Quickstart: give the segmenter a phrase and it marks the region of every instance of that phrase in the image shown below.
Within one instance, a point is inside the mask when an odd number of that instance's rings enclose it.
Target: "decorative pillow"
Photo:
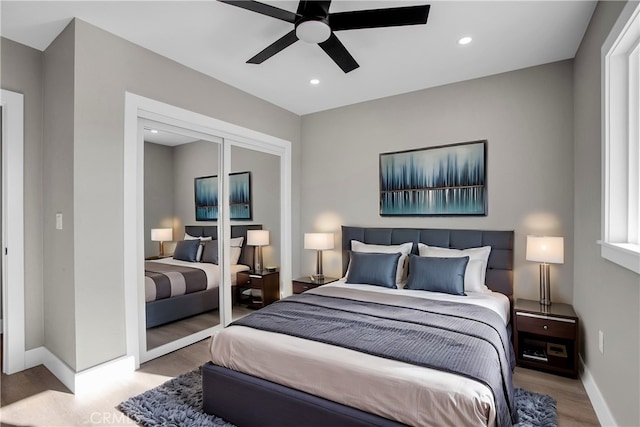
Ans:
[[[185,233],[184,240],[200,240],[201,244],[198,249],[197,256],[197,261],[200,263],[203,250],[204,244],[203,242],[207,241],[211,241],[213,238],[210,236],[204,236],[198,237],[192,236],[187,233]]]
[[[241,247],[230,246],[230,257],[231,265],[237,265],[241,254]]]
[[[208,263],[218,264],[219,258],[217,240],[211,240],[213,241],[207,242],[203,245],[204,247],[202,254],[201,262]],[[238,263],[241,252],[241,247],[230,247],[230,257],[231,265],[234,265]]]
[[[212,240],[205,243],[203,249],[202,253],[201,262],[207,263],[218,264],[218,244],[217,240]]]
[[[173,259],[180,260],[192,262],[196,262],[198,249],[200,246],[200,240],[184,240],[178,242],[175,249]]]
[[[465,273],[469,260],[469,256],[444,258],[432,257],[421,257],[414,255],[409,255],[409,275],[405,289],[422,290],[465,296]]]
[[[244,237],[238,237],[236,238],[231,238],[230,241],[230,246],[233,247],[242,247]]]
[[[397,266],[401,256],[400,252],[385,254],[387,253],[370,253],[356,252],[352,251],[350,254],[351,258],[346,283],[365,284],[380,286],[390,288],[397,288],[396,281]]]
[[[351,240],[351,248],[353,252],[370,253],[400,253],[401,255],[397,265],[395,284],[401,284],[406,278],[406,268],[405,268],[407,256],[411,252],[413,245],[412,241],[398,245],[386,245],[366,244],[356,240]],[[349,271],[350,265],[348,269]]]
[[[454,258],[469,256],[469,261],[465,273],[465,292],[487,292],[488,290],[485,284],[486,273],[488,260],[491,250],[491,246],[472,248],[462,250],[437,247],[419,243],[418,246],[420,257],[431,257]]]

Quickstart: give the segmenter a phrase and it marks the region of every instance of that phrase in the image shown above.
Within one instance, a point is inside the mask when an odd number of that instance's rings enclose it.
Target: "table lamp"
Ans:
[[[527,235],[526,260],[531,261],[540,262],[540,304],[546,306],[551,305],[550,286],[550,280],[549,263],[564,264],[564,239],[561,237],[545,237]]]
[[[173,240],[173,228],[158,228],[156,229],[151,229],[151,241],[159,241],[159,256],[164,256],[164,242]]]
[[[322,250],[334,249],[334,237],[332,233],[304,233],[304,249],[310,249],[317,250],[317,256],[316,273],[312,277],[315,281],[320,282],[324,280],[322,261]]]
[[[247,230],[247,246],[254,246],[254,272],[262,272],[264,268],[263,264],[262,255],[262,246],[269,245],[269,230]]]

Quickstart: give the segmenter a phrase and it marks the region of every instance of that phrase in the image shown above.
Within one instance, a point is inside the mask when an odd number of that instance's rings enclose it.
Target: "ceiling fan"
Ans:
[[[332,1],[307,1],[301,0],[295,13],[255,1],[241,1],[219,0],[219,1],[294,24],[294,29],[248,60],[247,63],[259,64],[291,45],[300,39],[308,43],[317,43],[346,74],[360,66],[336,36],[335,31],[384,27],[426,24],[429,12],[430,5],[425,5],[330,13],[329,8]]]

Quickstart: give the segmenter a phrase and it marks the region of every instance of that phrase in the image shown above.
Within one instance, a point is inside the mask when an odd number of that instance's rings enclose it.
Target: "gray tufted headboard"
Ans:
[[[247,248],[246,241],[247,243],[247,230],[258,230],[262,229],[262,225],[231,225],[231,238],[240,237],[244,237],[239,263],[253,267],[254,251]],[[217,225],[185,225],[185,232],[194,237],[206,237],[210,236],[217,239]]]
[[[488,263],[486,278],[486,284],[491,290],[505,294],[511,299],[513,295],[513,261],[514,231],[473,230],[441,229],[393,228],[377,228],[342,226],[342,261],[343,275],[346,271],[349,260],[349,252],[351,248],[351,240],[356,240],[369,244],[394,245],[409,242],[414,242],[412,253],[418,254],[418,243],[447,248],[458,249],[465,249],[473,247],[488,246],[492,247]]]

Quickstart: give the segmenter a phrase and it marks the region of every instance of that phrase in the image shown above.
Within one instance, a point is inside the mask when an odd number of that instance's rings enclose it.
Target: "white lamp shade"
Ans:
[[[563,237],[545,237],[527,235],[526,256],[526,260],[531,261],[547,263],[564,264],[564,241]]]
[[[247,245],[252,246],[264,246],[269,245],[269,230],[247,230]]]
[[[169,228],[159,228],[157,229],[151,229],[151,240],[154,241],[165,242],[172,241],[173,239],[173,229]]]
[[[333,249],[334,247],[334,237],[332,233],[304,233],[304,249],[324,250]]]

